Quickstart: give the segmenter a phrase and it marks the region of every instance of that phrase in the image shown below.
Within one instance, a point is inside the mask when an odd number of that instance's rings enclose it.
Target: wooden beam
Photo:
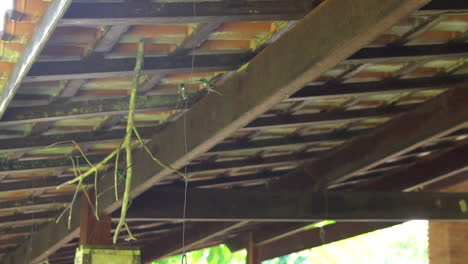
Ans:
[[[23,81],[27,82],[97,78],[127,76],[131,76],[134,63],[134,58],[106,59],[96,55],[84,59],[80,61],[62,61],[36,62]],[[464,43],[453,45],[432,45],[389,47],[367,48],[362,49],[355,54],[340,63],[343,64],[358,64],[373,63],[398,62],[411,60],[416,61],[422,61],[463,57],[468,55],[467,50],[468,44]],[[234,70],[256,55],[256,52],[245,54],[201,55],[195,55],[194,72],[226,71]],[[191,62],[192,56],[188,55],[184,56],[171,56],[145,59],[145,68],[144,73],[147,74],[160,76],[171,73],[183,73],[191,71]],[[189,51],[185,49],[181,49],[181,51],[176,51],[175,55],[183,50]],[[144,90],[149,89],[146,86]]]
[[[4,227],[0,229],[0,236],[5,236],[12,235],[16,234],[29,233],[33,230],[37,230],[37,227],[26,226],[23,226],[19,227]]]
[[[69,180],[73,178],[69,177],[62,177],[58,178],[56,177],[52,177],[50,178],[45,178],[36,180],[22,181],[13,182],[7,183],[2,183],[0,186],[0,192],[16,191],[25,190],[34,190],[51,188]]]
[[[243,169],[259,167],[276,166],[288,164],[298,164],[306,160],[315,158],[326,150],[318,150],[305,153],[300,152],[293,154],[269,157],[253,157],[242,160],[227,161],[203,163],[199,164],[190,165],[186,168],[188,173],[203,172],[221,172],[226,170],[235,168],[238,169]],[[62,157],[64,158],[48,159],[26,160],[6,160],[0,164],[0,170],[5,173],[17,170],[31,170],[45,168],[58,168],[71,166],[71,162],[69,157]],[[98,162],[106,155],[98,154],[100,155],[88,155],[88,160],[93,163]],[[80,164],[84,164],[86,161],[80,158]]]
[[[128,98],[124,97],[123,98],[95,100],[74,102],[41,106],[32,108],[10,108],[5,114],[3,118],[0,122],[0,127],[5,126],[27,124],[35,122],[48,122],[66,119],[77,118],[81,118],[118,115],[125,115],[128,111]],[[176,109],[180,103],[180,97],[175,94],[173,95],[139,96],[136,99],[136,112],[145,112],[160,111]],[[189,107],[200,98],[201,93],[196,94],[190,94]]]
[[[299,1],[246,1],[239,7],[226,7],[225,2],[202,2],[193,4],[188,2],[162,3],[136,1],[138,2],[112,3],[73,3],[60,22],[60,25],[94,26],[105,25],[123,25],[193,23],[223,22],[242,21],[265,21],[288,20],[294,20],[302,18],[307,12],[303,2]]]
[[[65,167],[70,169],[71,163],[70,158],[65,156],[62,158],[49,159],[45,158],[43,159],[21,160],[5,160],[1,162],[0,167],[2,171],[6,172],[10,171],[25,170],[31,170],[43,168],[52,168],[56,169]],[[98,155],[91,155],[88,158],[91,163],[98,162],[103,159],[105,155],[100,154]],[[86,161],[80,157],[79,160],[80,164],[85,164]],[[26,183],[26,187],[27,186],[31,187],[32,185]],[[59,181],[63,178],[58,178],[60,179],[56,181]],[[15,185],[16,183],[14,182],[11,184]],[[7,188],[2,186],[0,188]]]
[[[466,1],[462,0],[453,0],[449,1],[439,0],[433,0],[421,8],[418,12],[419,13],[423,14],[427,13],[442,12],[463,12],[464,10],[468,10],[468,4]]]
[[[347,122],[359,121],[362,120],[377,117],[387,117],[402,114],[415,107],[417,105],[403,105],[399,106],[395,106],[374,108],[351,110],[335,111],[324,112],[311,114],[291,115],[282,115],[271,117],[266,117],[258,118],[239,130],[246,131],[292,126],[309,125],[314,125],[330,123]]]
[[[60,97],[59,100],[63,100],[64,98],[68,98],[66,99],[73,97],[77,94],[79,90],[86,82],[86,80],[84,79],[81,79],[77,80],[72,80],[67,82],[64,89],[61,91],[59,97]]]
[[[0,209],[11,209],[18,208],[19,210],[23,210],[29,208],[33,208],[36,206],[44,205],[51,204],[49,205],[56,204],[67,204],[71,202],[73,198],[69,195],[65,195],[67,196],[51,197],[39,197],[9,201],[4,201],[0,202]]]
[[[28,151],[37,148],[49,146],[57,142],[69,142],[73,140],[79,144],[83,143],[85,145],[95,144],[100,142],[121,140],[125,134],[125,128],[121,129],[114,129],[110,131],[100,130],[96,130],[88,132],[71,133],[56,135],[35,135],[22,138],[10,139],[0,139],[0,153],[5,153],[19,151]],[[139,127],[138,130],[143,139],[151,138],[153,134],[162,129],[162,126],[156,126],[152,127]],[[339,138],[339,135],[337,135],[334,140]],[[46,122],[37,124],[47,124]],[[319,140],[320,136],[315,138]],[[345,138],[347,135],[343,135]]]
[[[402,46],[415,39],[422,34],[430,30],[439,23],[443,20],[447,19],[447,17],[443,15],[434,15],[424,18],[424,20],[420,24],[414,27],[413,28],[402,35],[398,37],[397,41],[393,42],[392,45],[397,46]]]
[[[79,61],[59,61],[37,62],[34,64],[23,82],[35,82],[65,80],[103,78],[129,76],[133,74],[132,70],[135,63],[135,58],[106,59],[96,55],[97,56],[91,56]],[[225,54],[221,55],[195,55],[194,72],[206,72],[235,70],[252,58],[253,54]],[[147,57],[144,61],[144,67],[142,73],[151,75],[190,72],[192,67],[192,56],[182,56],[180,57]]]
[[[41,219],[45,221],[45,222],[49,221],[55,221],[57,217],[61,211],[58,211],[56,208],[56,211],[43,211],[32,213],[20,213],[11,215],[3,216],[0,217],[0,223],[5,224],[12,224],[16,222],[32,220],[30,219],[37,219],[35,220]]]
[[[188,199],[186,217],[187,221],[235,221],[311,222],[330,219],[344,221],[404,221],[412,219],[443,220],[468,220],[468,213],[460,210],[459,201],[466,199],[466,193],[456,193],[388,192],[321,192],[317,193],[285,191],[267,191],[259,189],[200,189],[190,189],[188,195],[197,199]],[[168,188],[156,188],[146,193],[129,209],[128,217],[148,221],[170,221],[181,220],[184,194],[183,188],[176,189]],[[159,201],[156,205],[151,201]]]
[[[252,232],[251,232],[249,233],[248,234],[248,238],[247,257],[247,264],[261,264],[261,248],[255,245],[254,241],[254,237]]]
[[[298,164],[306,160],[315,158],[323,153],[325,151],[314,151],[316,152],[299,153],[284,155],[269,157],[259,157],[247,158],[244,160],[224,161],[218,162],[213,162],[197,164],[187,166],[187,173],[204,172],[222,172],[229,169],[249,169],[267,167],[273,167],[277,166],[294,164]]]
[[[399,190],[412,191],[420,189],[424,189],[425,186],[437,181],[455,176],[468,171],[468,161],[466,158],[468,154],[468,141],[465,140],[454,147],[444,151],[437,152],[420,160],[413,164],[397,170],[393,170],[375,179],[370,179],[365,183],[354,188],[360,190]]]
[[[297,252],[330,243],[345,239],[359,235],[395,225],[396,223],[377,222],[379,223],[337,223],[323,228],[325,235],[324,240],[321,240],[320,229],[314,229],[298,233],[262,246],[262,260],[266,260],[271,259],[292,253],[293,252]]]
[[[359,51],[340,64],[374,63],[412,61],[442,59],[446,59],[464,57],[468,55],[468,43],[462,43],[460,44],[448,45],[444,44],[428,45],[402,46],[394,46],[370,48],[366,48]]]
[[[300,89],[306,84],[351,55],[374,39],[398,21],[429,1],[425,0],[389,0],[384,2],[375,0],[329,0],[324,2],[307,15],[302,21],[255,57],[245,69],[233,75],[217,88],[223,95],[223,111],[213,111],[213,106],[219,105],[221,99],[216,96],[208,96],[198,103],[196,107],[187,113],[186,123],[181,119],[171,124],[161,133],[155,136],[150,144],[150,149],[156,149],[160,159],[178,169],[189,160],[208,150],[238,129],[253,120],[256,116]],[[139,175],[132,184],[131,196],[136,197],[172,172],[159,168],[144,151],[134,151],[134,165],[135,175]],[[72,230],[36,247],[30,255],[34,262],[43,259],[56,250],[58,245],[62,244],[67,234],[72,234],[76,229]],[[109,214],[120,207],[111,191],[102,195],[100,213]],[[24,260],[24,251],[29,248],[29,244],[22,244],[5,264],[20,263]],[[182,138],[185,125],[190,131],[187,156]],[[104,189],[111,188],[112,184],[105,178],[100,186]],[[41,231],[50,232],[54,229],[54,225],[47,225]],[[327,25],[319,28],[315,25]]]
[[[106,53],[112,51],[113,47],[118,43],[121,37],[124,33],[128,31],[129,27],[128,25],[115,25],[109,27],[102,38],[98,41],[96,45],[95,44],[94,52],[102,53]]]
[[[279,171],[272,171],[274,172],[266,171],[258,173],[232,177],[232,176],[219,177],[214,179],[200,180],[193,179],[189,182],[191,187],[222,187],[224,186],[249,183],[262,181],[266,182],[269,180],[281,177],[292,171],[290,170],[283,170]],[[184,186],[184,182],[177,182],[168,186],[173,186],[182,187]]]
[[[296,136],[268,139],[249,141],[242,140],[238,142],[228,143],[222,143],[217,145],[208,151],[211,154],[218,154],[230,152],[258,150],[266,150],[279,147],[288,146],[302,146],[320,143],[326,141],[338,141],[347,140],[355,136],[359,135],[368,131],[364,129],[356,131],[339,131],[327,133],[301,136],[297,135]],[[110,131],[97,130],[89,132],[72,133],[61,135],[29,136],[24,138],[8,139],[0,139],[0,153],[4,153],[20,151],[23,152],[42,147],[46,147],[57,142],[73,140],[79,144],[89,145],[109,141],[121,140],[125,134],[125,129],[114,129]],[[148,139],[163,128],[163,126],[156,126],[154,127],[140,127],[138,130],[143,139]],[[41,125],[46,123],[37,123]]]
[[[111,232],[112,224],[110,216],[100,216],[100,219],[96,219],[94,209],[89,203],[87,196],[82,195],[81,199],[80,232],[80,245],[101,245],[103,246],[112,244],[111,236]],[[95,191],[93,190],[89,192],[89,197],[92,202],[96,201],[95,200]]]
[[[329,141],[338,141],[347,140],[352,138],[363,133],[368,132],[365,128],[364,130],[354,131],[339,131],[327,133],[301,136],[297,135],[286,137],[275,138],[269,139],[262,139],[250,141],[240,140],[239,142],[227,143],[222,143],[217,145],[208,151],[209,154],[218,154],[236,151],[266,150],[278,147],[289,146],[303,146],[315,144],[320,142]],[[1,140],[0,143],[1,146]]]
[[[150,91],[156,87],[161,81],[163,77],[162,75],[154,75],[146,81],[142,86],[138,88],[138,94],[144,94]]]
[[[214,31],[215,31],[224,23],[220,22],[213,22],[209,23],[204,23],[198,26],[195,32],[194,32],[185,40],[178,47],[170,56],[181,56],[189,54],[192,50],[198,47],[206,41]]]
[[[196,48],[208,39],[212,32],[214,31],[222,25],[222,23],[216,22],[210,23],[205,23],[198,26],[192,34],[188,37],[179,45],[175,51],[170,54],[171,57],[175,57],[188,55],[192,50]],[[157,87],[164,75],[153,75],[150,79],[146,81],[144,85],[139,88],[138,93],[140,94],[144,94]]]
[[[284,100],[287,102],[317,99],[334,98],[344,96],[367,96],[385,93],[397,93],[435,89],[450,89],[465,84],[468,77],[467,75],[460,75],[458,76],[450,76],[439,78],[429,77],[431,78],[418,78],[401,80],[395,79],[391,79],[384,81],[357,83],[348,83],[333,85],[335,84],[313,85],[307,86],[295,93],[290,97]]]
[[[255,229],[251,231],[253,238],[253,244],[258,247],[262,246],[295,234],[299,233],[303,231],[310,230],[313,223],[299,223],[262,223],[259,225],[257,225]],[[246,242],[245,234],[241,234],[234,238],[235,239],[230,239],[224,242],[229,247],[232,252],[237,251],[243,248],[247,248],[249,244],[248,239]]]

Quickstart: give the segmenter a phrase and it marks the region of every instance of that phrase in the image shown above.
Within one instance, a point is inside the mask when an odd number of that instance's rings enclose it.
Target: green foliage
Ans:
[[[415,264],[427,264],[428,260],[427,221],[411,221],[404,224],[358,236],[311,249],[306,250],[263,262],[263,264],[360,264],[364,263],[381,264],[392,264],[396,263]],[[245,250],[233,253],[224,244],[219,246],[195,251],[188,253],[188,264],[245,264],[246,252]],[[180,256],[176,256],[155,262],[154,264],[178,264],[181,260]],[[325,232],[325,241],[327,236]]]
[[[301,263],[326,264],[359,264],[363,263],[384,264],[404,263],[407,264],[427,264],[428,260],[427,221],[411,221],[404,224],[358,236],[322,246],[288,255],[271,260],[263,262],[263,264],[297,264]]]
[[[222,244],[222,245],[204,249],[193,251],[187,254],[187,263],[192,264],[245,264],[246,251],[244,250],[232,253],[226,245]],[[153,263],[154,264],[177,264],[181,263],[181,257],[180,255],[161,260]]]

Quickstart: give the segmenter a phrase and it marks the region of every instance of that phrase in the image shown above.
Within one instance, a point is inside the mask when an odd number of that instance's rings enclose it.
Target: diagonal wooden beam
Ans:
[[[304,231],[282,239],[277,240],[271,243],[261,246],[261,253],[262,260],[267,260],[289,254],[293,252],[297,252],[330,243],[345,239],[391,226],[398,224],[399,223],[375,222],[376,223],[369,222],[367,223],[337,223],[323,228],[324,234],[325,232],[324,240],[321,239],[321,229],[315,229]]]
[[[118,43],[121,37],[124,33],[128,31],[129,27],[128,25],[117,25],[113,26],[110,26],[102,38],[98,41],[96,45],[95,44],[94,52],[105,53],[112,51],[113,47]]]
[[[170,3],[163,3],[136,1],[131,2],[117,3],[73,3],[68,11],[60,22],[60,25],[74,25],[85,26],[108,25],[165,24],[222,22],[243,21],[265,21],[288,20],[294,20],[302,18],[307,12],[305,5],[299,1],[244,1],[240,7],[226,7],[225,2],[202,2],[193,4],[188,2]]]
[[[168,126],[165,130],[154,137],[150,145],[150,149],[157,149],[156,155],[167,163],[179,169],[183,164],[211,148],[233,132],[254,119],[257,115],[266,111],[273,105],[292,94],[317,77],[373,40],[382,32],[410,13],[429,1],[423,0],[391,0],[387,1],[367,0],[327,0],[317,7],[292,29],[285,34],[254,58],[245,69],[233,75],[216,89],[222,93],[223,111],[213,111],[213,107],[220,104],[218,96],[207,96],[188,112],[186,122],[182,118]],[[131,197],[136,197],[172,172],[159,168],[144,151],[134,151],[134,165],[135,175],[139,175],[132,184]],[[52,225],[47,225],[40,231],[54,233],[54,237],[41,242],[30,255],[34,263],[48,256],[64,243],[76,231],[76,227],[66,231],[52,231],[56,228]],[[108,214],[119,208],[120,203],[116,201],[111,191],[103,194],[99,203],[103,214]],[[24,259],[24,253],[30,247],[25,243],[5,259],[4,264],[21,263]],[[183,140],[185,126],[191,131],[188,141],[188,152],[186,156]],[[112,188],[112,184],[105,178],[101,184],[103,189]],[[326,25],[321,28],[316,25]]]
[[[468,172],[468,161],[466,158],[468,154],[468,141],[464,140],[452,148],[435,153],[409,166],[405,166],[400,169],[390,171],[374,179],[370,179],[365,183],[352,189],[365,190],[399,190],[412,191],[424,188],[426,185],[464,173]]]
[[[190,189],[187,195],[194,198],[188,199],[185,220],[198,222],[211,221],[215,222],[244,221],[283,222],[312,222],[330,219],[344,221],[404,221],[414,219],[441,220],[468,220],[468,213],[460,209],[459,200],[466,200],[466,193],[439,193],[405,192],[320,192],[268,191],[261,189]],[[145,221],[173,221],[182,220],[184,188],[155,188],[138,198],[128,213],[129,218]],[[156,204],[150,201],[159,201]]]
[[[58,100],[62,100],[67,99],[73,97],[77,94],[79,90],[86,82],[86,80],[82,79],[80,80],[72,80],[66,83],[65,87],[64,88],[60,93]]]
[[[187,38],[184,42],[180,44],[176,50],[170,56],[181,56],[189,54],[193,49],[198,47],[206,41],[214,31],[219,28],[223,24],[220,22],[212,22],[210,23],[204,23],[198,26],[195,32],[192,33],[191,36]]]

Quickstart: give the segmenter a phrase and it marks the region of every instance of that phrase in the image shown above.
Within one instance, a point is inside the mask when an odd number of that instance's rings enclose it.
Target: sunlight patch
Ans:
[[[13,8],[13,0],[1,0],[0,3],[0,13],[2,17],[2,19],[0,19],[0,30],[2,33],[5,29],[6,22],[8,18],[7,14],[9,14]]]

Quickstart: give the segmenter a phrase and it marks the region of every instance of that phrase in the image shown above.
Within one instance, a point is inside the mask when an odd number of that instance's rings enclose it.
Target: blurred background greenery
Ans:
[[[428,225],[427,221],[410,221],[405,223],[384,229],[306,250],[263,262],[263,264],[368,264],[397,264],[401,263],[408,264],[428,264]],[[220,245],[215,247],[194,251],[187,254],[187,259],[189,264],[244,264],[246,259],[247,251],[243,250],[232,253],[226,245]],[[173,264],[182,262],[180,256],[173,257],[154,262],[154,264]]]

